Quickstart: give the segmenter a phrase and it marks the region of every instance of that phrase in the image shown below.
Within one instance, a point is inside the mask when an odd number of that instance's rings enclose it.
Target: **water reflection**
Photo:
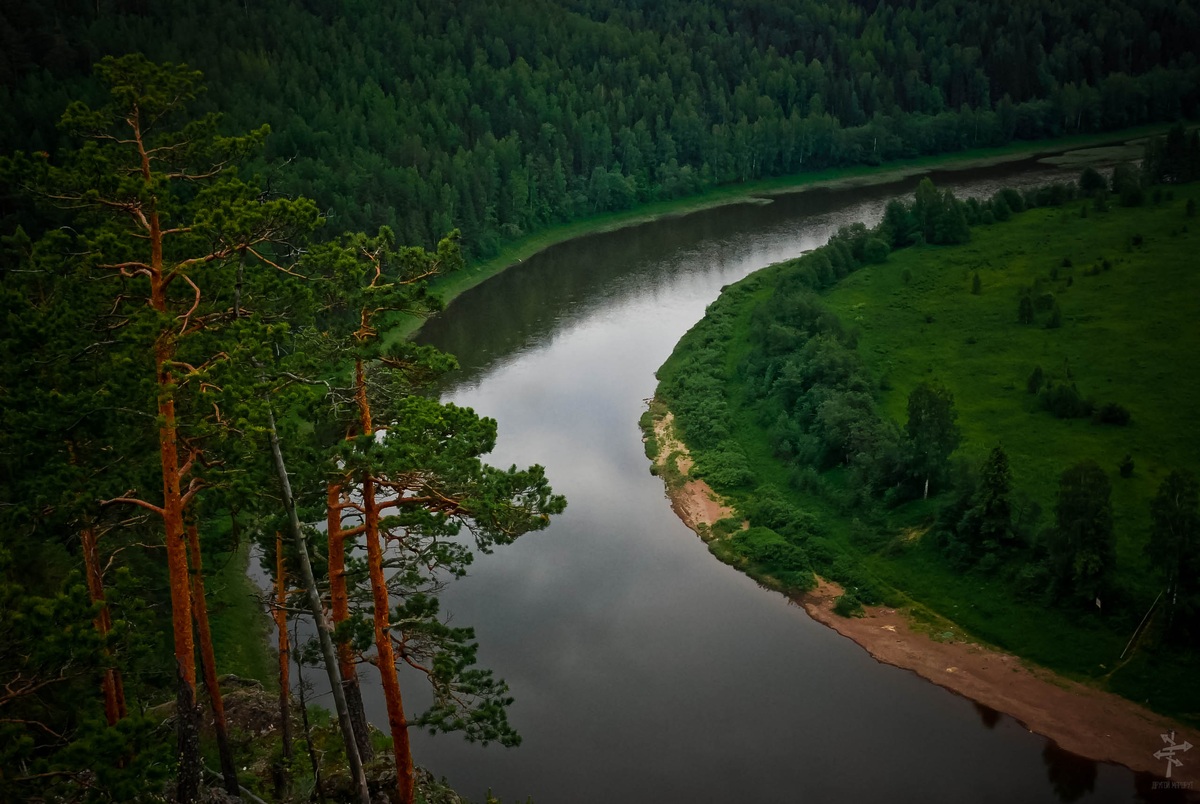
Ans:
[[[1094,790],[1097,776],[1097,763],[1062,750],[1054,741],[1047,739],[1042,755],[1051,785],[1061,801],[1073,803]]]
[[[994,729],[999,721],[1001,716],[1000,712],[986,705],[973,701],[972,704],[980,718],[984,726],[989,729]]]
[[[589,802],[991,801],[1056,802],[1067,789],[1080,801],[1135,801],[1134,775],[1115,766],[1096,765],[1087,784],[1017,723],[885,664],[740,573],[717,562],[669,510],[660,479],[650,476],[636,422],[656,384],[654,373],[724,285],[821,244],[842,223],[877,221],[887,200],[916,186],[914,178],[898,186],[810,193],[707,211],[557,245],[463,295],[422,330],[419,339],[457,355],[462,367],[443,389],[446,398],[498,419],[501,431],[492,462],[497,465],[544,463],[556,491],[567,494],[569,510],[548,529],[477,560],[469,577],[451,585],[442,607],[479,634],[481,663],[508,681],[516,700],[509,717],[525,739],[515,751],[467,745],[454,736],[413,735],[416,759],[475,799],[489,789],[506,800]],[[1063,178],[1045,167],[1030,164],[937,178],[961,197]],[[375,723],[386,723],[375,670],[363,667],[364,697]],[[418,711],[428,696],[410,674],[402,676],[407,706]]]

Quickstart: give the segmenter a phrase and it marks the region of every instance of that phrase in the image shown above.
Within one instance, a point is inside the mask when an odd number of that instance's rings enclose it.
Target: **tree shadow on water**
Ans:
[[[1064,750],[1048,738],[1043,751],[1043,761],[1046,767],[1049,780],[1060,802],[1073,802],[1094,791],[1097,774],[1097,763]]]
[[[972,701],[973,706],[980,717],[985,727],[989,729],[994,729],[1001,717],[1001,713],[994,709],[978,702]]]

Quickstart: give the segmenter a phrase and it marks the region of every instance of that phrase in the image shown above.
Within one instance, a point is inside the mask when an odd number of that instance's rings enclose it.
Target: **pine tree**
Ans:
[[[495,423],[463,409],[427,398],[421,390],[457,363],[433,349],[406,342],[387,343],[380,334],[397,316],[430,314],[441,305],[428,291],[427,280],[463,264],[456,232],[441,241],[435,252],[398,246],[392,232],[384,227],[374,238],[350,233],[336,242],[310,248],[296,266],[315,290],[322,319],[293,329],[288,347],[261,358],[265,398],[298,415],[284,417],[289,456],[289,483],[305,506],[324,505],[329,533],[329,583],[338,664],[349,680],[347,700],[354,694],[351,668],[370,647],[382,681],[401,801],[412,801],[414,778],[408,730],[414,726],[464,733],[468,739],[514,744],[520,739],[506,722],[507,687],[476,667],[472,630],[448,627],[439,621],[437,593],[447,580],[462,576],[473,553],[451,538],[466,526],[484,551],[544,526],[566,503],[551,493],[541,468],[496,470],[479,461],[494,445]],[[422,671],[433,686],[434,706],[419,718],[406,711],[397,674],[400,666]],[[366,551],[367,584],[346,574],[347,559],[359,538]],[[314,423],[309,429],[292,426],[292,419]],[[364,609],[355,605],[366,593],[372,603]]]
[[[122,371],[106,379],[103,391],[156,422],[157,451],[128,456],[131,463],[156,461],[161,503],[147,498],[152,486],[139,484],[104,501],[103,505],[134,505],[161,518],[165,535],[178,681],[179,770],[176,796],[182,803],[195,799],[200,777],[192,616],[200,623],[203,659],[212,664],[201,596],[190,581],[185,513],[200,493],[215,483],[221,469],[205,457],[209,441],[227,429],[221,412],[237,405],[238,383],[229,368],[242,343],[260,341],[262,323],[242,316],[239,305],[285,271],[270,257],[292,235],[313,230],[319,218],[312,202],[261,198],[258,188],[240,181],[227,167],[262,142],[266,127],[244,137],[219,137],[216,114],[189,120],[185,108],[198,92],[198,75],[181,66],[153,65],[138,55],[102,60],[95,73],[109,87],[109,102],[96,110],[75,101],[63,116],[63,128],[89,143],[55,166],[46,156],[16,156],[5,168],[38,202],[70,211],[75,219],[69,261],[46,264],[46,270],[106,297],[111,352]],[[221,752],[226,789],[237,795],[236,777],[227,745]],[[219,720],[220,690],[209,689]],[[63,236],[51,233],[45,242],[61,246]]]

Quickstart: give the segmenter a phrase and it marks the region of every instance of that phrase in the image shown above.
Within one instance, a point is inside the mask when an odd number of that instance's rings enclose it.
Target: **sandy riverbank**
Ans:
[[[1200,733],[1111,693],[1069,680],[1000,650],[958,638],[936,639],[916,626],[906,610],[867,606],[862,618],[842,618],[833,612],[833,604],[843,590],[833,583],[820,579],[816,590],[792,599],[812,617],[863,647],[875,660],[908,670],[951,691],[1017,719],[1031,731],[1049,737],[1062,749],[1089,759],[1123,765],[1135,771],[1165,776],[1167,762],[1153,755],[1165,746],[1161,735],[1174,728],[1176,743],[1189,742],[1195,748],[1177,755],[1184,764],[1173,769],[1171,781],[1190,788],[1189,799],[1200,800]],[[664,478],[673,509],[690,528],[706,538],[712,523],[735,514],[703,480],[688,478],[692,462],[685,447],[674,434],[672,414],[667,413],[655,422],[655,437],[658,443],[657,472]]]

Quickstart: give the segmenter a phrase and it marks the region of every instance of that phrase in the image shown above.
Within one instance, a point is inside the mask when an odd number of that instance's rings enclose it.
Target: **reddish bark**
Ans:
[[[327,491],[327,515],[328,555],[332,620],[335,629],[341,623],[349,619],[349,605],[347,585],[345,575],[345,537],[341,524],[341,485],[330,482]],[[342,642],[337,645],[338,664],[354,729],[355,739],[363,762],[369,762],[373,756],[353,651],[348,643]]]
[[[376,499],[375,480],[367,470],[362,477],[362,491],[366,544],[374,607],[374,626],[376,649],[375,662],[381,674],[390,730],[392,736],[400,804],[412,804],[414,800],[414,771],[408,730],[389,629],[389,598],[383,568],[383,558],[379,535],[379,507]],[[356,362],[356,393],[360,414],[360,425],[364,435],[374,436],[362,360]]]
[[[93,603],[105,604],[105,597],[97,550],[95,528],[88,526],[81,531],[82,548],[90,597]],[[118,720],[126,716],[126,706],[120,672],[114,669],[107,669],[102,682],[106,718],[109,726],[115,725]],[[94,621],[96,629],[102,636],[106,636],[111,629],[111,616],[106,604],[99,612]]]
[[[414,772],[408,731],[389,629],[389,597],[382,565],[382,551],[378,532],[379,510],[374,498],[374,481],[369,472],[362,477],[366,527],[366,540],[374,607],[374,625],[376,648],[375,662],[381,674],[390,730],[392,735],[399,796],[402,804],[411,804],[414,800]]]
[[[215,665],[215,656],[208,619],[198,532],[196,525],[189,522],[187,526],[188,546],[192,571],[192,610],[200,638],[201,660],[205,686],[209,693],[225,789],[232,795],[240,795],[237,776],[228,735],[227,723]]]
[[[292,758],[292,744],[289,706],[290,678],[289,642],[287,624],[287,614],[285,609],[287,597],[286,572],[281,531],[277,532],[276,543],[277,551],[276,574],[276,597],[277,603],[274,614],[278,635],[280,702],[280,724],[283,747],[283,756],[287,759]]]
[[[175,798],[182,804],[187,804],[197,797],[200,782],[198,744],[191,734],[197,732],[195,698],[196,681],[187,554],[185,541],[174,397],[176,383],[168,367],[175,355],[175,336],[171,327],[163,327],[155,343],[155,363],[158,388],[159,439],[164,498],[162,510],[169,570],[175,654],[179,679],[178,693],[180,745],[180,769]],[[167,293],[169,278],[164,272],[163,235],[155,200],[151,199],[146,220],[151,256],[150,266],[151,306],[160,313],[168,312]],[[130,120],[140,157],[142,178],[149,187],[153,180],[149,157],[143,142],[139,118]]]

